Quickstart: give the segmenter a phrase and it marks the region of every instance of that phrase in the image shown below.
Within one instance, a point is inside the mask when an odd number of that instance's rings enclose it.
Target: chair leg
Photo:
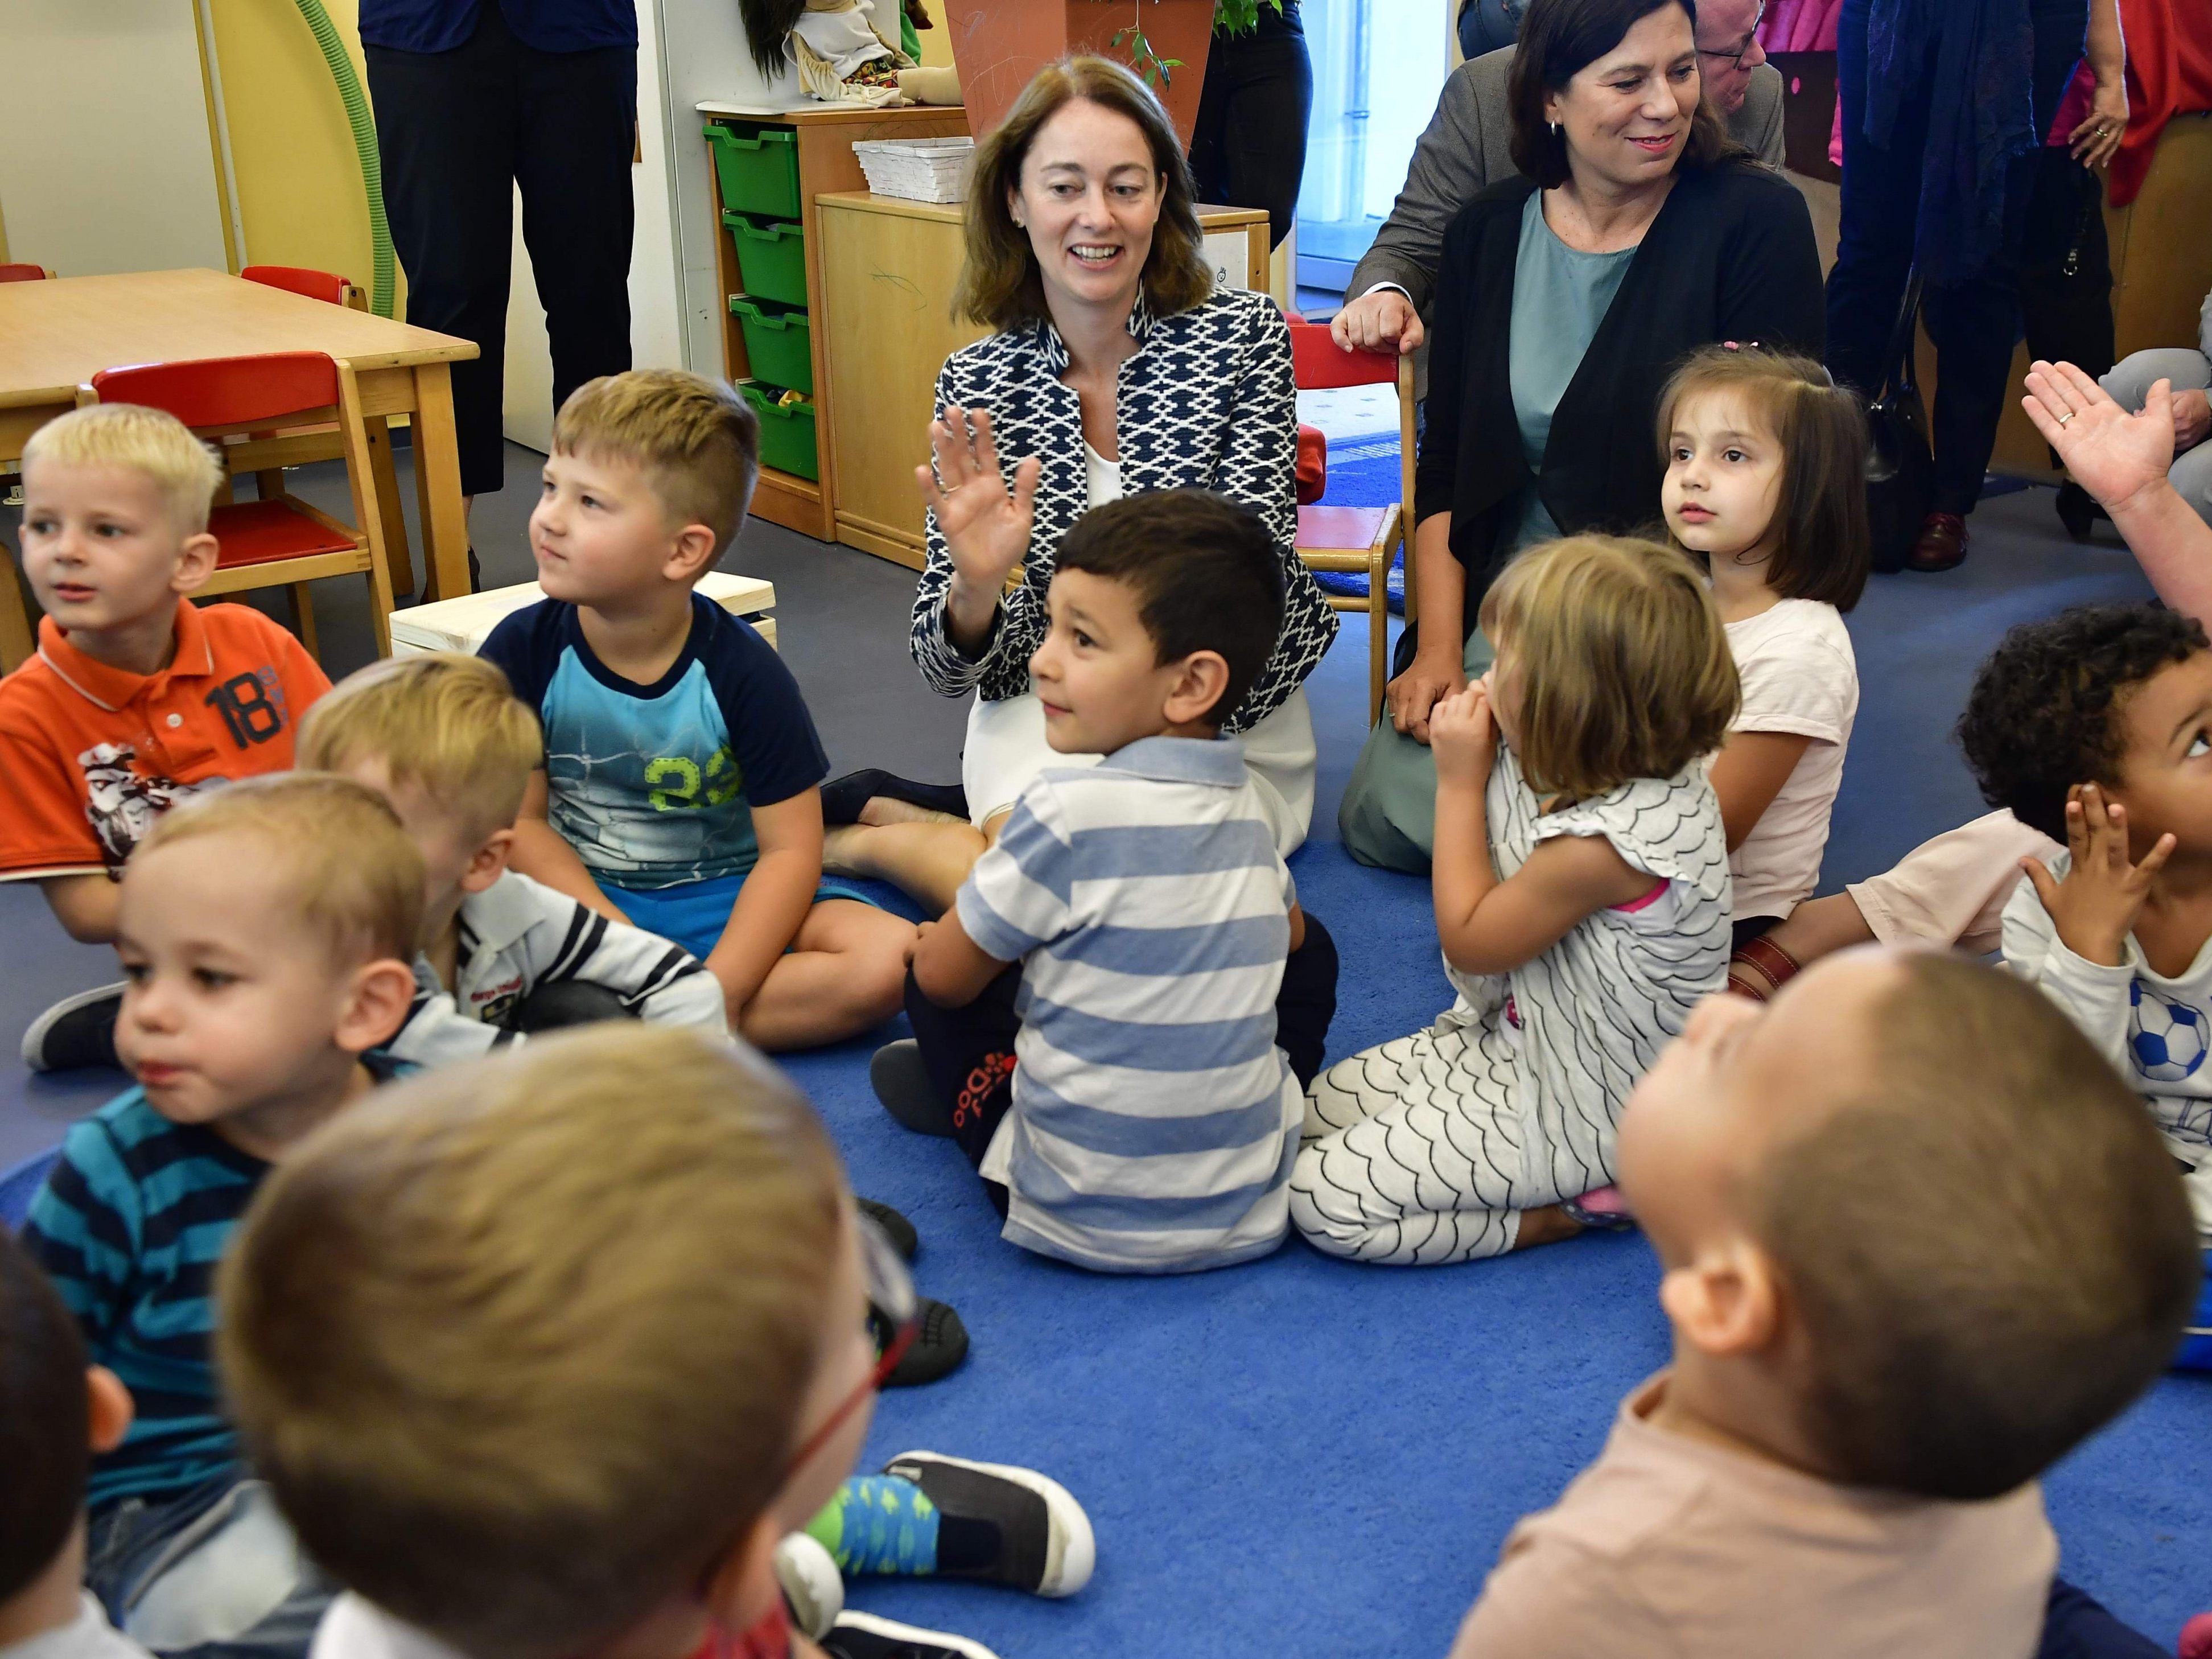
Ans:
[[[1369,590],[1370,662],[1370,696],[1368,709],[1371,726],[1379,720],[1386,679],[1389,605],[1388,599],[1389,544],[1384,550],[1370,556]]]
[[[395,598],[412,595],[416,587],[387,417],[379,416],[364,419],[380,513],[380,526],[386,549],[389,585]]]
[[[388,620],[393,607],[392,586],[386,561],[379,559],[375,548],[366,549],[365,572],[369,586],[370,611],[374,649],[379,659],[393,654]]]
[[[283,470],[279,468],[261,471],[255,473],[258,499],[264,501],[276,499],[284,493]]]
[[[317,630],[313,606],[310,582],[301,581],[289,584],[289,590],[295,630],[308,654],[320,663]]]
[[[15,562],[4,541],[0,541],[0,673],[9,672],[30,658],[36,650],[34,625]]]

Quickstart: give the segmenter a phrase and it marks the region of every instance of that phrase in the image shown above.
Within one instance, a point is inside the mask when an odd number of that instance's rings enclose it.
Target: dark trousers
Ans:
[[[952,1112],[954,1138],[973,1165],[979,1167],[1010,1104],[1016,1040],[1021,1025],[1014,1007],[1021,978],[1021,964],[1014,963],[995,979],[973,1002],[962,1008],[941,1008],[922,994],[909,970],[905,994],[906,1009],[933,1089]],[[1304,944],[1288,957],[1276,1000],[1277,1046],[1284,1050],[1302,1087],[1319,1073],[1335,1007],[1339,960],[1332,936],[1313,915],[1306,915]],[[1003,1216],[1007,1199],[1003,1186],[987,1182],[994,1204]]]
[[[1265,210],[1269,214],[1271,246],[1279,246],[1292,228],[1302,179],[1313,94],[1312,69],[1297,4],[1287,3],[1281,18],[1263,5],[1258,31],[1240,36],[1217,33],[1212,39],[1190,155],[1199,200],[1207,204]]]
[[[510,284],[514,191],[520,186],[524,234],[547,320],[556,410],[580,383],[631,366],[627,282],[633,235],[631,165],[636,120],[635,52],[625,46],[560,54],[537,51],[515,39],[495,3],[486,3],[471,40],[449,52],[418,53],[369,46],[365,52],[382,160],[384,198],[397,252],[407,279],[409,322],[476,342],[481,356],[452,368],[462,492],[471,495],[501,489],[506,314]]]
[[[2063,1581],[2054,1581],[2050,1594],[2043,1635],[2036,1659],[2168,1659],[2167,1649],[2121,1623],[2090,1596]]]
[[[1844,146],[1838,252],[1827,284],[1827,366],[1837,378],[1870,396],[1878,392],[1885,349],[1911,267],[1933,87],[1923,85],[1902,99],[1887,147],[1877,148],[1865,136],[1869,0],[1844,0],[1838,22],[1838,78]],[[2004,235],[1986,267],[1974,277],[1925,290],[1923,316],[1937,355],[1938,386],[1930,416],[1936,513],[1968,514],[1978,499],[2002,410],[2013,350],[2021,334],[2021,252],[2040,158],[2033,153],[2014,159],[2008,179]],[[2087,15],[2085,0],[2032,0],[2034,38],[2031,109],[2038,134],[2047,132],[2060,98],[2082,54]],[[1920,76],[1932,80],[1933,49]]]
[[[2022,249],[2021,285],[2024,333],[2031,358],[2071,362],[2095,379],[2108,373],[2115,362],[2115,325],[2111,301],[2112,277],[2103,209],[2103,185],[2096,173],[2076,161],[2064,147],[2047,147],[2038,155]]]

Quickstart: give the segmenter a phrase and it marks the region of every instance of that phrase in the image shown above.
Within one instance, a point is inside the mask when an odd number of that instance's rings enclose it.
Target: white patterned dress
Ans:
[[[1486,795],[1492,857],[1501,879],[1510,879],[1540,842],[1560,836],[1601,836],[1656,883],[1644,899],[1590,915],[1538,957],[1506,974],[1471,976],[1446,967],[1460,997],[1429,1029],[1354,1055],[1324,1072],[1309,1089],[1304,1146],[1291,1179],[1291,1216],[1304,1235],[1325,1253],[1394,1265],[1438,1265],[1505,1253],[1516,1242],[1520,1212],[1573,1198],[1614,1181],[1615,1126],[1632,1089],[1700,999],[1723,988],[1730,946],[1730,892],[1723,821],[1701,763],[1667,780],[1644,779],[1545,815],[1509,749],[1500,748]]]

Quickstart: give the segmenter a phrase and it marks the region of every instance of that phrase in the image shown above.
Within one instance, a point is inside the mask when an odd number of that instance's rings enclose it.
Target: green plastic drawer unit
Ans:
[[[798,222],[757,221],[739,213],[726,211],[722,219],[732,234],[746,296],[805,307],[808,301],[803,228]]]
[[[801,210],[795,130],[773,127],[737,128],[711,122],[703,128],[716,163],[725,210],[788,220],[800,217]]]
[[[739,392],[761,418],[761,465],[818,482],[819,475],[815,405],[810,403],[780,407],[778,389],[749,380],[740,384]]]
[[[814,383],[811,354],[811,325],[808,313],[734,295],[728,301],[729,310],[738,317],[752,376],[770,385],[813,394]]]

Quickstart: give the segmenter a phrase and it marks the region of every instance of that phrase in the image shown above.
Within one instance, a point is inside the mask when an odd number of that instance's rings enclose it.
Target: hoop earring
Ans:
[[[1548,125],[1552,136],[1555,141],[1560,137],[1561,126],[1559,122],[1550,122]]]

